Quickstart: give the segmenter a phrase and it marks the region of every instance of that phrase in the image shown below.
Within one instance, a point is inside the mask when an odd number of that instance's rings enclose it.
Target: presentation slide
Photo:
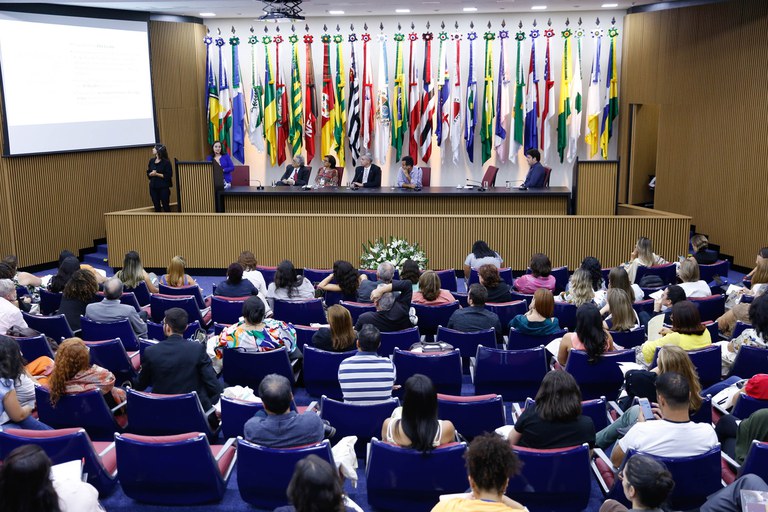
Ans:
[[[4,149],[6,156],[142,145],[155,143],[155,135],[147,22],[31,14],[0,11],[0,62],[7,138]]]

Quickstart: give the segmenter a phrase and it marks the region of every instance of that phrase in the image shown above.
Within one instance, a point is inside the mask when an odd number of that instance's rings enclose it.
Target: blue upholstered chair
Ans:
[[[242,314],[243,305],[247,297],[231,298],[227,297],[211,296],[211,319],[215,322],[230,325],[238,322]]]
[[[50,402],[50,394],[47,388],[40,386],[35,386],[35,392],[36,402],[39,420],[56,429],[73,428],[84,428],[88,433],[91,439],[98,441],[111,441],[115,432],[122,432],[123,428],[114,417],[113,413],[123,407],[126,403],[120,404],[110,410],[101,392],[96,390],[75,394],[61,396],[54,407]]]
[[[352,324],[355,325],[358,319],[363,313],[368,312],[376,312],[376,307],[371,303],[365,303],[344,301],[340,301],[339,304],[343,306],[349,311],[352,318]]]
[[[415,310],[417,316],[419,320],[418,325],[419,332],[422,336],[426,336],[431,339],[437,332],[439,326],[446,326],[451,315],[460,308],[458,301],[452,303],[440,305],[435,305],[413,304],[412,306]]]
[[[565,368],[576,379],[582,392],[582,397],[586,400],[604,396],[610,400],[614,400],[618,397],[619,391],[624,382],[624,376],[618,364],[620,362],[634,362],[636,357],[633,349],[602,354],[597,361],[589,361],[586,353],[578,350],[571,350]]]
[[[448,352],[419,354],[405,350],[395,349],[393,359],[397,372],[395,384],[403,385],[408,378],[417,373],[425,375],[431,379],[438,393],[461,395],[462,375],[462,364],[459,350],[455,349]]]
[[[506,417],[502,395],[493,394],[472,396],[461,396],[438,394],[438,417],[443,420],[450,420],[457,431],[469,440],[485,432],[493,432],[496,428],[506,425]]]
[[[59,342],[63,339],[73,337],[74,335],[64,315],[63,314],[44,317],[46,316],[31,315],[22,311],[22,316],[29,327],[43,333],[47,336]]]
[[[535,336],[524,334],[514,328],[510,328],[508,335],[507,349],[512,350],[519,350],[537,347],[541,345],[546,345],[553,340],[559,338],[563,337],[567,330],[563,329],[557,331],[551,334],[542,336]]]
[[[304,351],[303,372],[305,387],[308,394],[313,397],[319,397],[324,395],[340,401],[343,397],[339,383],[338,374],[339,367],[342,361],[356,354],[356,350],[344,352],[330,352],[318,349],[311,346],[305,346]]]
[[[728,376],[738,376],[742,378],[750,378],[759,373],[768,373],[768,349],[746,345],[742,345],[737,354]]]
[[[63,295],[62,292],[55,293],[49,291],[44,288],[40,288],[39,292],[40,296],[40,311],[42,315],[51,315],[59,309]]]
[[[715,321],[725,313],[725,295],[719,294],[706,297],[693,297],[688,299],[698,307],[701,321]]]
[[[203,309],[207,307],[206,300],[203,296],[201,290],[197,285],[193,285],[177,287],[173,287],[161,284],[158,285],[159,294],[164,295],[182,297],[193,296],[195,299],[199,309]]]
[[[326,318],[321,299],[306,300],[308,301],[293,302],[278,300],[274,300],[273,317],[276,319],[295,324],[308,325],[312,323],[326,323]]]
[[[115,376],[116,384],[120,386],[127,382],[133,385],[136,381],[140,367],[140,352],[138,349],[129,355],[126,351],[120,339],[116,338],[110,340],[96,341],[84,341],[89,350],[90,362],[111,371]]]
[[[359,457],[365,457],[366,448],[371,439],[380,435],[384,420],[390,417],[395,408],[399,405],[398,398],[393,398],[384,402],[368,405],[342,402],[323,396],[320,402],[321,417],[326,420],[337,430],[330,442],[334,443],[346,436],[356,436],[358,439],[355,445],[355,449]]]
[[[508,326],[510,321],[517,315],[526,313],[528,309],[528,305],[523,299],[510,302],[502,303],[486,303],[484,308],[498,315],[503,330]]]
[[[54,355],[44,333],[37,336],[27,337],[13,337],[19,345],[23,357],[29,362],[33,361],[39,357],[44,356],[54,358]]]
[[[127,389],[127,406],[130,416],[130,420],[127,429],[131,433],[150,436],[174,435],[189,432],[199,432],[205,434],[213,442],[216,438],[219,431],[212,430],[205,415],[214,411],[204,411],[201,405],[196,391],[180,394],[157,394]]]
[[[139,349],[138,340],[134,332],[128,319],[112,322],[100,322],[94,321],[85,316],[81,316],[81,336],[84,341],[94,341],[107,340],[115,338],[120,339],[126,351],[135,351]]]
[[[290,380],[292,387],[295,383],[295,377],[285,346],[275,350],[260,352],[249,351],[239,348],[229,348],[223,350],[223,368],[222,375],[225,382],[231,386],[238,385],[247,386],[252,389],[257,390],[262,379],[267,375],[274,373],[283,375]]]
[[[548,370],[546,349],[542,347],[520,350],[501,350],[480,346],[477,351],[474,378],[475,391],[476,395],[495,394],[501,394],[505,401],[522,401],[531,396],[535,396],[541,382]]]
[[[417,327],[413,327],[402,331],[384,332],[381,333],[381,342],[378,354],[382,356],[391,356],[394,352],[395,347],[401,348],[406,350],[416,343],[420,341],[420,335]]]

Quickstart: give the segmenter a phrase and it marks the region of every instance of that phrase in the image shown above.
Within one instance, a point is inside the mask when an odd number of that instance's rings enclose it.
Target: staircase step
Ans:
[[[102,244],[100,244],[96,245],[97,252],[101,252],[106,253],[108,252],[108,247],[106,243]]]
[[[100,265],[102,266],[106,265],[107,254],[98,252],[94,253],[86,254],[83,258],[83,262],[90,264]]]

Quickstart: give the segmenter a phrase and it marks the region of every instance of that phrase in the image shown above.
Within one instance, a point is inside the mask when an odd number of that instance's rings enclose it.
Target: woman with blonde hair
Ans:
[[[731,309],[717,319],[718,327],[720,332],[728,336],[732,333],[737,321],[748,323],[750,303],[744,302],[740,302]],[[768,288],[768,258],[758,259],[757,265],[753,272],[752,276],[751,289],[747,290],[745,289],[740,293],[754,297],[763,296]]]
[[[632,303],[628,295],[624,290],[617,288],[611,288],[607,294],[607,307],[610,314],[606,320],[606,325],[610,325],[610,330],[619,332],[631,330],[639,325],[639,321],[636,312],[632,307]]]
[[[173,257],[167,269],[167,273],[160,278],[160,283],[164,285],[176,288],[187,286],[195,285],[197,284],[194,279],[185,273],[186,263],[185,259],[181,256],[178,255]]]
[[[357,336],[353,326],[352,318],[350,312],[343,306],[337,304],[329,307],[327,311],[328,327],[322,327],[312,336],[312,345],[316,348],[323,350],[334,352],[343,352],[356,349]]]
[[[640,237],[637,242],[628,262],[623,265],[628,274],[629,279],[631,283],[635,282],[637,269],[639,266],[652,267],[666,264],[667,261],[653,252],[653,246],[651,240],[645,237]]]
[[[644,301],[644,293],[639,285],[630,282],[627,272],[622,266],[611,268],[608,278],[608,289],[613,288],[619,288],[624,290],[629,296],[633,303]]]
[[[412,303],[416,303],[430,305],[437,305],[453,303],[456,299],[449,290],[441,289],[441,282],[439,277],[435,271],[431,270],[427,270],[421,274],[418,284],[420,288],[413,293]]]
[[[141,262],[139,253],[135,251],[128,251],[124,258],[123,268],[114,275],[123,282],[126,287],[131,288],[136,288],[140,282],[144,282],[147,288],[150,293],[158,293],[158,289],[153,282],[151,276],[145,271]]]
[[[574,272],[569,281],[569,291],[562,293],[559,297],[562,301],[579,306],[583,304],[595,302],[595,292],[592,286],[592,277],[589,271],[580,267]]]
[[[681,281],[680,285],[685,292],[687,298],[698,297],[707,297],[711,295],[711,290],[707,283],[700,279],[700,271],[698,262],[692,257],[688,257],[680,263],[678,274]]]
[[[697,234],[692,237],[690,241],[693,251],[692,255],[700,265],[707,265],[716,263],[718,260],[718,255],[717,251],[708,251],[708,241],[707,237],[701,234]]]

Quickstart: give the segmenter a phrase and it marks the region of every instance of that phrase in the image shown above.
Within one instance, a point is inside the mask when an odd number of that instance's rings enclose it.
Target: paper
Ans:
[[[664,291],[664,289],[660,289],[662,290],[657,290],[657,291],[651,294],[649,294],[649,297],[655,300],[658,300],[662,298]]]
[[[623,375],[626,376],[626,373],[631,370],[641,370],[646,368],[642,365],[637,363],[629,362],[619,362],[618,364],[621,370]]]
[[[739,292],[744,290],[744,287],[739,286],[732,284],[730,284],[727,289],[726,291],[726,295],[731,295],[732,293]]]
[[[557,357],[559,351],[560,343],[562,339],[563,338],[558,338],[554,340],[553,340],[549,343],[546,346],[547,351],[549,352],[556,357]]]
[[[82,480],[83,463],[82,458],[54,465],[51,466],[50,475],[51,481]]]

